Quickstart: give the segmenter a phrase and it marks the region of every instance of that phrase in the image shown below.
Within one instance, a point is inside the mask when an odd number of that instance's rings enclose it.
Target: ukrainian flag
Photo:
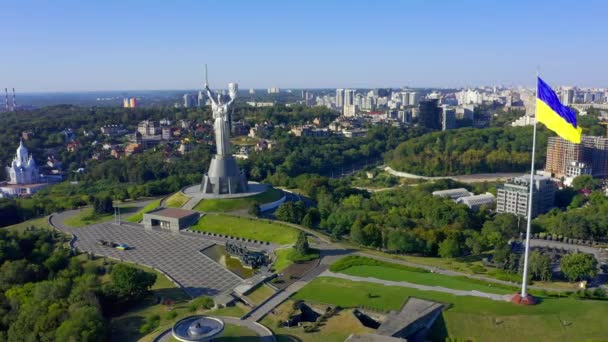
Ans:
[[[538,76],[536,107],[536,119],[563,138],[574,143],[581,143],[581,138],[582,130],[577,124],[576,112],[572,109],[561,104],[556,93]]]

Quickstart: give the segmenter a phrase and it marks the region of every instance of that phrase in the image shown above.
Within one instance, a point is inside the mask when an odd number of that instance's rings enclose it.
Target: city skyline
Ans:
[[[554,85],[608,86],[601,57],[604,48],[598,45],[596,53],[590,53],[590,41],[601,41],[608,31],[598,17],[608,5],[597,0],[575,7],[564,1],[540,1],[530,4],[523,1],[504,3],[469,0],[464,2],[416,1],[378,5],[372,2],[348,3],[287,3],[272,1],[261,4],[238,1],[227,3],[218,1],[165,3],[127,2],[80,3],[73,1],[50,3],[31,1],[4,3],[0,18],[4,52],[0,72],[5,87],[14,87],[20,92],[51,92],[133,90],[200,89],[204,79],[203,64],[209,64],[211,86],[236,81],[244,88],[363,88],[411,86],[420,87],[471,87],[490,85],[533,86],[537,67]],[[556,30],[555,22],[565,23],[563,30]]]

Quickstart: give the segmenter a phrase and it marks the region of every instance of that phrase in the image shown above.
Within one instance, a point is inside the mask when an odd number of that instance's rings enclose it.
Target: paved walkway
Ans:
[[[223,316],[216,316],[223,320],[226,324],[230,324],[239,326],[244,327],[253,331],[260,337],[260,341],[265,342],[275,342],[276,339],[271,330],[260,324],[259,323],[247,320],[242,320],[238,318]],[[157,336],[152,342],[168,342],[172,340],[172,328],[166,330]]]
[[[473,296],[499,301],[509,301],[512,295],[503,295],[488,293],[472,290],[473,291],[458,290],[437,286],[431,286],[411,283],[404,281],[391,281],[368,277],[353,276],[340,273],[335,273],[327,270],[319,275],[359,282],[365,282],[379,284],[387,286],[392,286],[412,288],[425,291],[431,291],[442,292],[460,296]]]
[[[144,265],[161,270],[186,291],[192,297],[203,295],[214,296],[231,291],[244,280],[200,252],[200,251],[214,244],[224,244],[227,239],[204,234],[199,234],[184,232],[176,233],[171,231],[158,229],[146,229],[140,224],[122,222],[121,226],[110,222],[101,223],[79,228],[68,227],[64,223],[65,219],[78,213],[78,209],[52,215],[50,219],[52,226],[76,237],[72,245],[77,249],[99,255]],[[134,248],[129,250],[123,251],[99,244],[99,240],[109,241],[117,243],[124,243]],[[275,246],[264,246],[255,244],[258,249],[273,249]],[[239,240],[239,243],[249,244]]]
[[[429,180],[452,179],[457,181],[468,182],[498,181],[505,180],[524,174],[523,172],[517,173],[491,173],[473,174],[467,175],[445,176],[434,176],[436,177],[423,176],[394,170],[390,166],[386,166],[382,169],[388,173],[394,176],[404,178],[416,179]]]

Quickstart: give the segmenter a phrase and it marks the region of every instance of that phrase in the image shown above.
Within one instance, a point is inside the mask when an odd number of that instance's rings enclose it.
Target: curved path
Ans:
[[[460,296],[473,296],[499,301],[509,301],[512,296],[511,294],[504,295],[482,292],[474,290],[469,291],[452,289],[439,286],[431,286],[412,283],[404,281],[391,281],[368,277],[353,276],[345,274],[332,272],[328,270],[320,274],[320,276],[324,276],[342,279],[359,282],[363,282],[379,284],[387,286],[392,286],[412,288],[425,291],[431,291],[442,292]]]
[[[222,319],[226,324],[230,324],[246,328],[251,330],[255,332],[259,337],[261,342],[275,342],[276,339],[272,331],[261,324],[253,321],[247,320],[242,320],[238,318],[223,316],[216,316]],[[153,342],[167,342],[171,340],[172,334],[172,329],[170,328],[161,333],[155,338],[154,338]]]
[[[511,173],[490,173],[472,174],[466,175],[444,176],[423,176],[394,170],[390,166],[386,166],[382,169],[388,173],[394,176],[403,178],[418,179],[429,180],[452,179],[457,181],[468,182],[498,181],[505,180],[518,176],[521,176],[525,172]]]

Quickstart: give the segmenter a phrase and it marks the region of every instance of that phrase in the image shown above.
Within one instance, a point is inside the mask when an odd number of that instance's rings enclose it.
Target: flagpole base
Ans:
[[[522,305],[534,305],[538,304],[538,300],[534,297],[530,295],[529,294],[524,297],[522,297],[520,293],[516,293],[518,294],[514,294],[511,298],[511,302],[514,303]]]

